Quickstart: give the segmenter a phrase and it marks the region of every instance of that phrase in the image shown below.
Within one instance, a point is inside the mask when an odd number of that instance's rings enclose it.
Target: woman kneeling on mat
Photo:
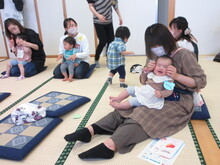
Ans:
[[[66,18],[63,23],[63,24],[65,31],[65,35],[60,38],[59,53],[59,55],[64,55],[64,51],[65,52],[63,40],[67,37],[72,37],[76,40],[76,44],[75,49],[76,50],[75,54],[71,55],[68,59],[74,61],[76,58],[81,60],[80,64],[76,67],[74,69],[74,77],[80,79],[84,77],[88,72],[90,67],[89,63],[90,59],[89,50],[89,46],[87,38],[85,35],[79,32],[78,31],[78,25],[76,21],[74,19],[70,18]],[[59,64],[55,69],[53,72],[55,78],[64,78],[64,77],[61,71],[60,66],[62,64]]]
[[[17,20],[12,18],[8,18],[4,23],[6,35],[9,41],[9,44],[12,52],[13,49],[11,48],[16,47],[16,41],[15,43],[16,35],[23,33],[22,34],[26,36],[26,41],[24,41],[21,43],[21,47],[22,46],[30,47],[32,51],[31,57],[31,61],[27,63],[24,67],[25,73],[25,77],[29,77],[34,75],[44,70],[45,69],[44,65],[46,56],[43,47],[43,45],[39,37],[38,32],[37,34],[34,30],[23,27]],[[18,65],[14,65],[10,70],[10,75],[7,76],[18,76],[20,75],[20,71]]]

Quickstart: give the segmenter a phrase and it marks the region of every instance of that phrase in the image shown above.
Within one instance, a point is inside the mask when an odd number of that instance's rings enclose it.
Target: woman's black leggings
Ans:
[[[107,43],[107,47],[108,49],[108,45],[114,40],[114,32],[113,25],[112,23],[108,24],[99,24],[95,23],[94,25],[96,30],[97,36],[99,40],[99,43],[96,50],[95,59],[97,61],[99,61],[100,55],[103,50],[103,49]]]

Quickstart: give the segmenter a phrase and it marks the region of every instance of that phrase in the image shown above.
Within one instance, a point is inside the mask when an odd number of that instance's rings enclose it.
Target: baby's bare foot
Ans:
[[[72,78],[68,78],[67,81],[72,82],[74,80]]]
[[[114,102],[120,102],[117,97],[110,96],[109,99]]]
[[[117,109],[119,108],[119,103],[118,103],[115,101],[110,101],[109,104],[110,105],[114,108]]]
[[[61,81],[67,81],[68,79],[69,78],[65,78]]]

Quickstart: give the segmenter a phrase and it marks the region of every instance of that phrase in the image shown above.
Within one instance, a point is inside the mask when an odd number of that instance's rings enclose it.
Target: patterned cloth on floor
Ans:
[[[42,107],[42,106],[30,103],[26,103],[22,104],[14,110],[11,114],[12,121],[17,125],[21,125],[21,124],[33,122],[41,119],[45,117],[46,115],[46,108]]]

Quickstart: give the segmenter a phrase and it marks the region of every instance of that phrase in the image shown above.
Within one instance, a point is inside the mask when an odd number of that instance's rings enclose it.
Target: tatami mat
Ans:
[[[211,120],[210,118],[209,121],[218,137],[220,138],[220,109],[219,104],[220,98],[219,100],[220,86],[219,88],[220,82],[219,74],[220,72],[220,63],[218,62],[214,62],[205,57],[201,58],[200,59],[200,63],[205,71],[205,72],[207,76],[207,86],[202,90],[202,94],[204,97],[208,107],[211,116]]]
[[[11,77],[6,79],[0,79],[1,83],[0,90],[2,92],[10,92],[11,94],[11,96],[7,98],[8,99],[2,102],[1,103],[1,110],[5,109],[6,107],[15,102],[22,97],[34,89],[53,76],[52,73],[52,72],[54,68],[54,63],[55,59],[49,59],[51,60],[47,60],[46,66],[47,64],[48,68],[40,74],[34,76],[30,78],[25,78],[25,79],[21,81],[17,81],[14,79],[16,79],[15,77]],[[7,61],[5,61],[0,63],[0,72],[5,71]],[[7,113],[2,115],[0,117],[1,120]]]
[[[51,91],[57,91],[90,97],[91,101],[69,113],[61,117],[64,121],[56,127],[50,134],[25,157],[23,161],[15,161],[0,159],[0,164],[5,165],[28,165],[32,164],[35,165],[51,165],[55,164],[60,155],[66,147],[67,143],[63,138],[65,134],[67,134],[76,130],[84,116],[89,109],[105,82],[108,76],[108,70],[105,65],[105,57],[101,57],[101,61],[102,67],[99,69],[95,69],[93,73],[89,79],[75,80],[71,83],[67,82],[63,82],[59,79],[53,79],[49,81],[30,95],[22,100],[19,104],[31,101],[34,99]],[[130,153],[122,154],[116,153],[114,158],[110,160],[88,161],[83,161],[78,158],[78,154],[89,149],[94,146],[106,140],[110,136],[104,135],[102,136],[95,136],[90,143],[85,143],[77,142],[67,158],[64,164],[69,165],[75,164],[80,165],[94,164],[97,165],[102,164],[113,165],[118,164],[134,165],[151,164],[136,157],[147,145],[152,140],[148,140],[136,145]],[[14,77],[3,80],[0,80],[1,84],[0,91],[10,92],[13,94],[2,102],[0,104],[0,111],[6,108],[38,86],[50,78],[54,69],[57,64],[55,59],[47,59],[46,65],[49,66],[47,70],[37,75],[18,82],[14,80]],[[205,70],[205,71],[208,76],[208,85],[202,92],[210,111],[212,117],[210,121],[217,134],[220,135],[218,116],[220,117],[217,106],[217,96],[218,90],[217,85],[219,83],[214,73],[217,73],[220,66],[218,63],[215,63],[201,59],[200,62]],[[188,126],[172,137],[183,140],[186,144],[173,165],[197,165],[201,164]],[[93,123],[113,110],[113,108],[109,106],[109,96],[117,96],[123,89],[119,87],[118,75],[116,75],[112,85],[108,86],[106,90],[94,111],[87,124],[88,125]],[[129,73],[130,67],[135,63],[144,65],[146,57],[144,56],[138,56],[136,57],[126,57],[126,64],[127,72],[126,81],[128,85],[139,85],[139,76],[136,74]],[[16,106],[14,106],[2,115],[1,114],[0,119],[12,112]],[[6,61],[0,62],[0,71],[4,71]],[[72,119],[75,114],[81,115],[81,119]],[[214,72],[210,69],[215,69],[215,72]],[[212,91],[213,95],[208,91]],[[216,88],[212,89],[214,85]]]

